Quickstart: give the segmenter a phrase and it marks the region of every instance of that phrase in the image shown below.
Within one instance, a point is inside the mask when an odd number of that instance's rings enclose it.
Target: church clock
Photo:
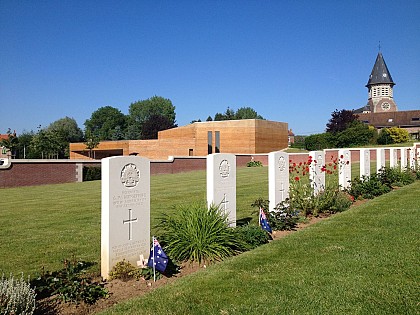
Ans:
[[[387,111],[391,108],[390,104],[387,102],[385,102],[381,104],[381,106],[382,110]]]

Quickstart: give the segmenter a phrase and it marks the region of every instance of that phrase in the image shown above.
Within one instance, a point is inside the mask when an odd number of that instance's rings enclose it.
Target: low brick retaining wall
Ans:
[[[83,181],[83,167],[88,166],[101,166],[100,160],[11,160],[11,165],[6,168],[0,168],[0,188],[4,188],[62,183],[79,182]],[[150,160],[151,175],[160,174],[169,174],[206,169],[206,156],[201,157],[172,157],[167,160]],[[244,167],[250,161],[260,161],[264,166],[268,166],[268,154],[236,154],[237,162],[237,167]],[[289,153],[290,161],[296,163],[304,162],[308,160],[308,153]],[[325,152],[325,158],[327,163],[338,156],[338,149],[327,149]],[[352,161],[358,161],[360,154],[359,149],[350,149]],[[370,160],[376,160],[376,148],[371,150]],[[386,150],[386,159],[389,160],[389,150]],[[420,151],[420,143],[416,143],[415,146]],[[389,149],[389,147],[384,148]]]

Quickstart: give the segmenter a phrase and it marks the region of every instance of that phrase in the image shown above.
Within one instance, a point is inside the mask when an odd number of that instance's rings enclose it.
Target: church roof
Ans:
[[[369,77],[369,80],[366,86],[367,87],[368,87],[375,84],[384,84],[382,83],[388,84],[395,85],[390,74],[383,57],[381,53],[382,52],[379,52],[376,59],[374,66],[371,73]]]

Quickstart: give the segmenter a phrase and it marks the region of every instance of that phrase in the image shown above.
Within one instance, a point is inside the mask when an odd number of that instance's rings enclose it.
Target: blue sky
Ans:
[[[266,119],[287,122],[296,134],[309,134],[323,132],[332,112],[336,109],[355,109],[367,104],[367,90],[365,86],[377,55],[379,42],[385,60],[396,85],[394,89],[394,98],[400,110],[420,109],[420,1],[250,1],[187,1],[183,0],[171,1],[40,1],[0,0],[0,133],[5,133],[8,127],[18,132],[36,130],[39,125],[46,127],[55,120],[68,116],[76,119],[80,128],[84,129],[84,123],[97,108],[109,105],[119,109],[127,115],[130,103],[157,95],[170,99],[176,108],[176,119],[179,126],[185,125],[195,119],[205,120],[209,115],[246,106],[252,107]]]

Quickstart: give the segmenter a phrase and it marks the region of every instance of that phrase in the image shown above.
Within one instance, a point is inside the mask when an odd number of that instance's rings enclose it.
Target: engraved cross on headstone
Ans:
[[[285,190],[284,188],[284,184],[282,181],[281,186],[281,187],[279,191],[280,191],[281,195],[281,200],[283,201],[285,200],[284,195]]]
[[[132,240],[132,224],[138,221],[138,219],[136,218],[133,219],[132,216],[132,209],[128,209],[129,213],[129,217],[128,220],[123,220],[123,224],[128,224],[129,231],[129,235],[128,239],[131,240]]]
[[[228,208],[228,204],[229,202],[226,197],[226,194],[224,194],[224,197],[221,203],[222,204],[225,211],[225,213]]]

